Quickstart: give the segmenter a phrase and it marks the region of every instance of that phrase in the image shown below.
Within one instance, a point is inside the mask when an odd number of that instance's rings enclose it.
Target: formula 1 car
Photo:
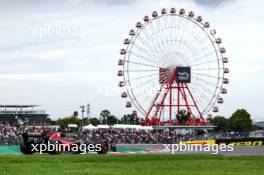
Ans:
[[[65,134],[61,133],[45,134],[35,133],[22,133],[17,139],[18,144],[20,145],[20,149],[23,154],[32,154],[36,152],[54,154],[58,154],[64,152],[79,153],[96,152],[99,154],[106,154],[108,151],[108,143],[107,141],[103,139],[97,138],[97,140],[85,139],[73,139],[67,138],[66,139]],[[54,149],[49,149],[49,147],[51,147]]]

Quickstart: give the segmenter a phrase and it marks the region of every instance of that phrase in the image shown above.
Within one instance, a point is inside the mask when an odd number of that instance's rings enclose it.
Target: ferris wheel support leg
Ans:
[[[171,127],[172,123],[172,104],[173,106],[172,101],[172,89],[170,89],[170,105],[169,118],[169,124]]]
[[[164,109],[164,104],[161,105],[161,108],[158,119],[159,119],[158,122],[156,122],[156,124],[161,125],[162,123],[161,123],[160,118],[161,118],[161,116]],[[157,121],[157,120],[156,121]]]
[[[155,104],[155,103],[159,96],[162,90],[163,84],[161,84],[160,89],[154,98],[151,104],[150,108],[147,113],[146,117],[146,121],[150,120],[149,119],[149,116]]]
[[[177,106],[178,110],[177,108],[177,115],[180,111],[180,86],[178,82],[177,85],[177,100],[178,98],[177,102]]]
[[[157,118],[157,115],[160,110],[161,106],[164,106],[164,102],[168,93],[170,90],[175,79],[175,74],[171,79],[167,85],[166,90],[166,91],[163,96],[160,104],[162,105],[159,105],[157,110],[155,112],[154,116],[152,117]],[[158,118],[159,120],[160,122],[160,118]]]
[[[185,83],[186,88],[188,92],[189,93],[192,100],[200,116],[200,117],[203,121],[204,124],[204,120],[202,115],[200,111],[194,98],[187,84]]]

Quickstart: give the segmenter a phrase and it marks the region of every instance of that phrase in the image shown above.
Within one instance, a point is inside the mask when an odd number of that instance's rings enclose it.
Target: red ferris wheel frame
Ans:
[[[172,73],[172,75],[168,80],[168,81],[162,83],[159,90],[154,97],[152,101],[149,109],[147,112],[145,119],[141,119],[141,125],[177,125],[181,124],[177,121],[173,121],[174,116],[173,118],[172,114],[173,108],[176,108],[178,114],[180,112],[181,108],[186,108],[188,113],[189,113],[187,122],[184,124],[189,125],[203,125],[206,123],[205,122],[198,106],[189,88],[187,83],[176,83],[176,75],[177,77],[176,69],[174,69]],[[164,109],[165,108],[169,108],[169,120],[167,121],[161,121],[161,115]],[[195,119],[192,117],[191,106],[195,108],[199,114],[199,117],[195,117],[197,118]],[[173,105],[172,96],[173,92],[177,94],[177,103]],[[166,98],[168,98],[169,103],[168,104],[164,103]],[[161,97],[161,101],[159,104],[157,101],[159,97]],[[190,98],[190,100],[187,99],[188,95]],[[164,90],[165,92],[162,91]]]

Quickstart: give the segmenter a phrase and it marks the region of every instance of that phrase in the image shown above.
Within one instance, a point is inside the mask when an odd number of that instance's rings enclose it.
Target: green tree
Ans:
[[[107,124],[107,121],[109,117],[111,114],[109,110],[106,109],[104,110],[100,113],[100,119],[101,117],[102,124]]]
[[[81,124],[81,120],[74,116],[70,116],[72,117],[61,118],[63,119],[59,118],[57,121],[57,124],[61,126],[66,127],[70,124],[77,124],[79,127]]]
[[[92,125],[96,126],[100,124],[100,120],[97,118],[91,118],[90,121]]]
[[[235,111],[229,119],[230,130],[231,129],[240,131],[243,130],[251,130],[252,128],[252,122],[250,114],[244,109],[237,109],[239,110]]]
[[[190,113],[183,109],[184,110],[180,110],[177,115],[177,119],[179,123],[184,124],[187,122],[190,116]]]
[[[112,115],[110,115],[107,119],[107,124],[109,125],[113,125],[117,123],[117,119],[116,116]]]
[[[118,120],[118,124],[119,123],[125,124],[138,125],[140,121],[140,118],[139,117],[128,114],[126,115],[124,115],[124,116],[119,119],[121,120]]]
[[[77,115],[78,117],[78,112],[76,111],[74,111],[72,115],[70,117],[60,118],[56,121],[56,124],[62,126],[62,127],[66,127],[70,124],[77,124],[79,127],[81,124],[81,119],[78,118]]]
[[[139,124],[139,119],[140,121],[139,117],[135,116],[132,116],[130,119],[130,124],[137,125]]]
[[[217,126],[217,129],[215,130],[220,131],[226,131],[228,128],[228,119],[224,118],[226,117],[221,116],[217,116],[213,118],[211,122],[213,125]]]
[[[205,134],[207,132],[203,131],[205,130],[199,129],[195,131],[196,133],[196,135],[201,136]]]
[[[119,123],[126,124],[128,124],[128,121],[129,115],[123,115],[123,117],[121,118]]]
[[[78,111],[74,111],[73,114],[74,117],[77,117],[78,115]]]
[[[56,125],[56,120],[52,120],[51,118],[47,117],[46,123],[49,125]]]

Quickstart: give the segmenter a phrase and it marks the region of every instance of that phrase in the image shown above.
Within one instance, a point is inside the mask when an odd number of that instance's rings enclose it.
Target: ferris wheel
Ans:
[[[119,69],[117,74],[120,78],[119,85],[122,91],[120,96],[125,99],[125,106],[131,110],[133,115],[141,114],[144,118],[140,123],[144,125],[167,124],[172,125],[179,124],[177,117],[182,110],[188,113],[188,119],[185,124],[190,125],[201,125],[206,123],[204,119],[207,116],[212,118],[212,113],[218,113],[219,107],[224,101],[222,96],[228,92],[224,85],[229,83],[229,79],[225,75],[229,73],[229,69],[225,66],[229,59],[225,56],[226,49],[222,46],[222,39],[218,37],[215,30],[210,28],[209,22],[204,22],[202,16],[197,16],[191,11],[187,12],[183,9],[176,10],[175,8],[167,9],[163,8],[160,12],[153,11],[151,16],[145,16],[142,21],[136,23],[135,28],[129,31],[129,37],[123,40],[124,47],[120,51],[120,58],[118,61]]]

